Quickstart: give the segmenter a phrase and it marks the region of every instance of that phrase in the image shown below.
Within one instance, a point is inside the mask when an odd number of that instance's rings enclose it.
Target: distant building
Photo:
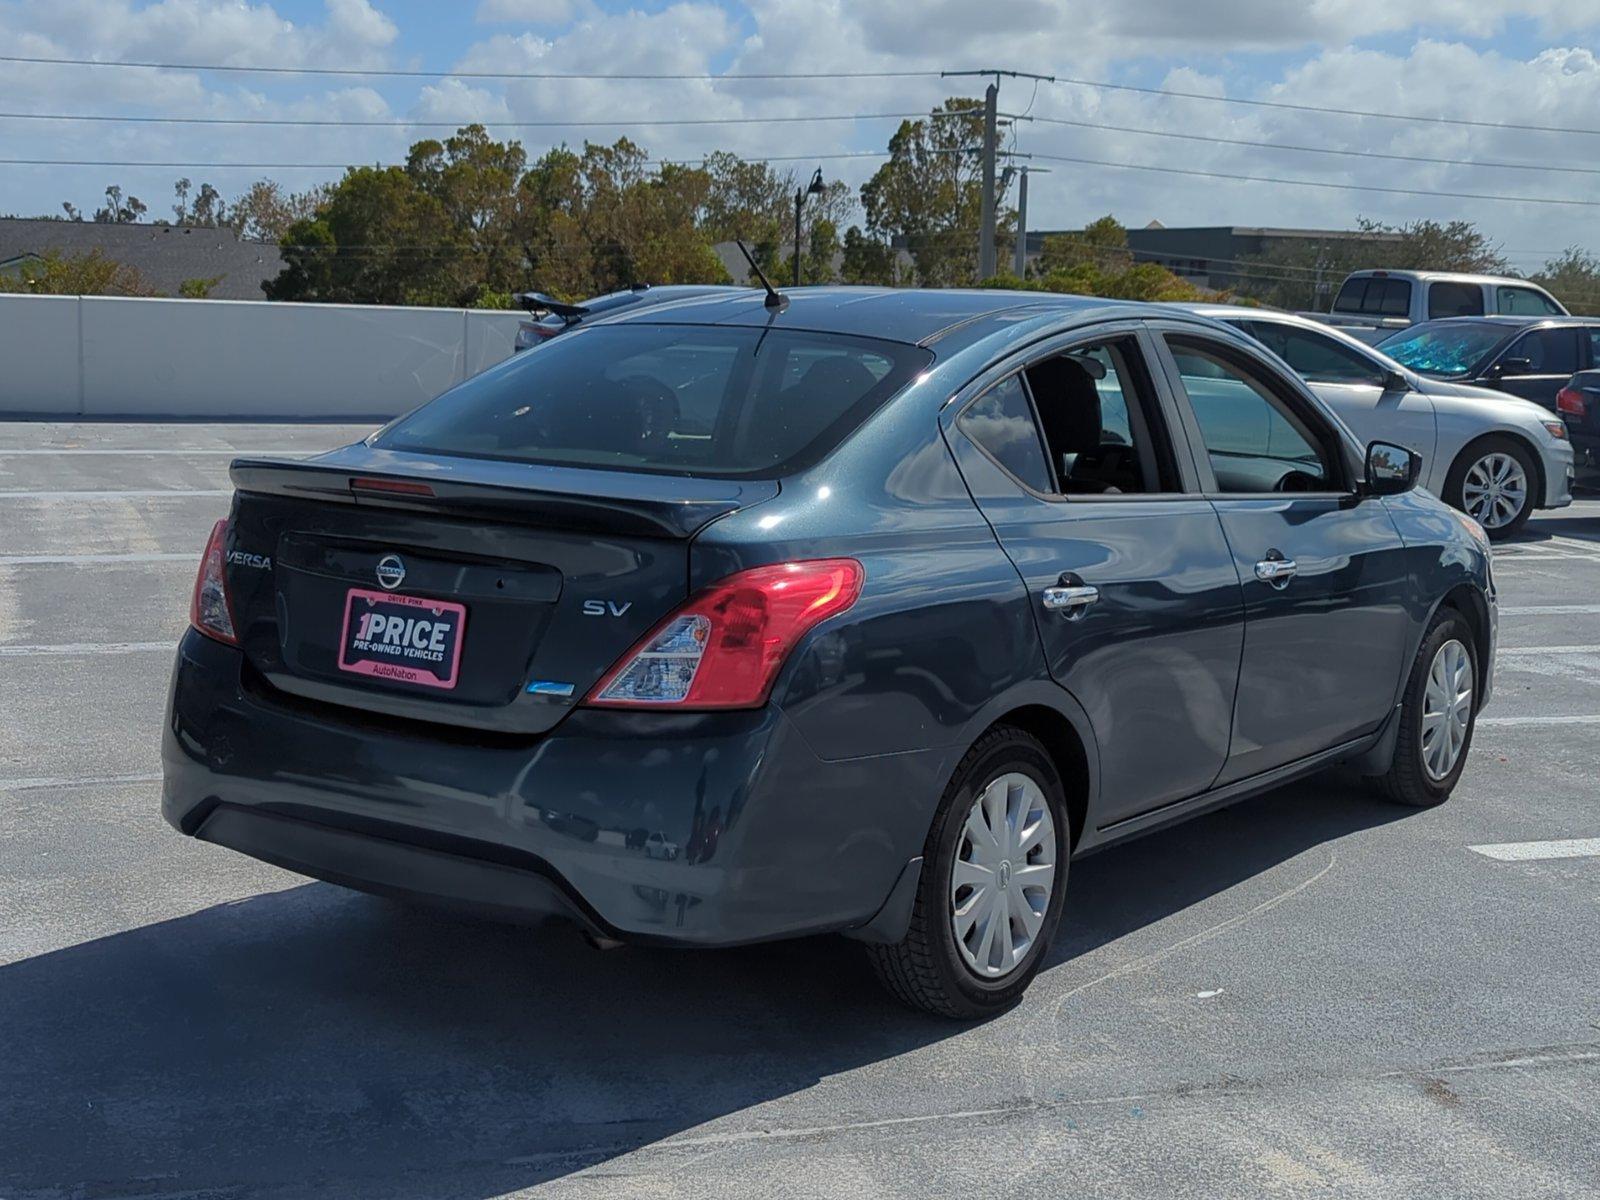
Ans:
[[[217,279],[207,295],[213,299],[263,300],[262,283],[276,277],[284,265],[275,244],[243,240],[231,229],[130,223],[122,224],[0,217],[0,272],[15,275],[29,263],[39,261],[52,250],[66,256],[84,255],[98,249],[104,256],[134,269],[159,296],[178,296],[184,281]]]

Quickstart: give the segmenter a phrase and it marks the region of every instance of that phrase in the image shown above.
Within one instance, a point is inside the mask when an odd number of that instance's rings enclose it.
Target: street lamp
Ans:
[[[802,210],[806,197],[810,195],[820,195],[825,192],[820,165],[815,171],[808,186],[803,189],[797,188],[795,195],[794,269],[794,283],[797,287],[801,285]]]

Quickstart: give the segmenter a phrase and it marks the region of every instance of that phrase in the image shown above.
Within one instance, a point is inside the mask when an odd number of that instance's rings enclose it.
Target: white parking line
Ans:
[[[0,448],[0,457],[15,456],[176,456],[306,455],[326,452],[325,450],[304,447],[255,449],[227,448],[38,448]]]
[[[1530,716],[1502,716],[1480,717],[1475,724],[1479,726],[1513,727],[1518,726],[1569,726],[1600,725],[1600,715],[1558,715]]]
[[[66,655],[101,655],[174,650],[176,646],[176,640],[157,642],[89,643],[0,645],[0,657],[32,657]]]
[[[0,793],[6,793],[45,788],[70,788],[119,785],[159,782],[162,778],[161,773],[141,773],[117,775],[40,777],[0,780]]]
[[[1600,856],[1600,838],[1584,838],[1514,843],[1475,845],[1468,849],[1490,858],[1502,861],[1525,861]]]
[[[126,499],[170,496],[175,497],[227,497],[233,494],[232,489],[168,489],[107,490],[0,490],[0,499],[44,499],[49,500],[94,499]]]
[[[80,555],[0,555],[0,567],[39,565],[105,565],[126,563],[195,562],[198,556],[193,553],[132,553],[128,554]]]
[[[1559,604],[1557,605],[1505,606],[1499,609],[1501,616],[1575,615],[1600,614],[1600,604]]]
[[[1600,654],[1600,645],[1572,645],[1566,646],[1501,647],[1496,650],[1497,657],[1554,655],[1559,656]]]

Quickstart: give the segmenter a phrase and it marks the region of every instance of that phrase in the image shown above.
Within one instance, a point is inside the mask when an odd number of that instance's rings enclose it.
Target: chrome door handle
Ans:
[[[1098,600],[1100,594],[1098,588],[1091,585],[1079,585],[1077,586],[1054,586],[1045,588],[1042,595],[1042,603],[1046,610],[1064,612],[1068,619],[1078,619],[1083,616],[1087,608]]]
[[[1255,564],[1254,571],[1257,579],[1279,589],[1285,588],[1297,572],[1297,565],[1294,560],[1280,557],[1261,560]]]

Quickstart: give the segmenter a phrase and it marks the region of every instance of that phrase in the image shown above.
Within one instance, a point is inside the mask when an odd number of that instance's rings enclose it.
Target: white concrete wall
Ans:
[[[520,313],[474,310],[133,298],[0,295],[0,415],[49,415],[132,418],[150,416],[219,419],[385,418],[410,409],[465,378],[509,356]]]

